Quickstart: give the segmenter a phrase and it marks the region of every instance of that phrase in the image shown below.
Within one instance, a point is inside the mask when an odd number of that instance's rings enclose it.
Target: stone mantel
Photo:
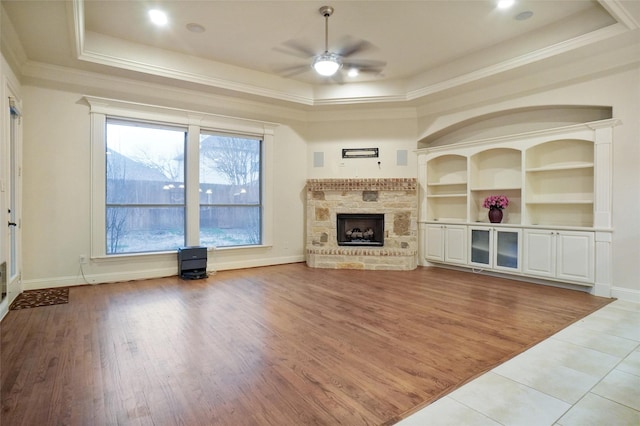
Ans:
[[[410,270],[416,268],[418,247],[417,228],[418,205],[417,180],[413,178],[364,178],[360,179],[307,179],[307,228],[306,251],[307,264],[311,267],[338,269],[367,269]],[[376,247],[358,248],[339,246],[337,242],[337,213],[373,213],[384,214],[385,220],[384,246]]]
[[[359,179],[355,178],[353,179],[311,179],[307,180],[307,191],[398,191],[416,191],[417,187],[417,179],[413,178],[393,178],[383,179],[371,178],[367,179],[363,178]]]

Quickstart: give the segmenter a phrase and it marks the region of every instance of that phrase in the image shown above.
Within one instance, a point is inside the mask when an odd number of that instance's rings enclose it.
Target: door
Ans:
[[[483,268],[492,268],[492,258],[493,236],[492,228],[486,227],[470,227],[470,255],[469,264]]]
[[[13,299],[13,293],[19,293],[20,264],[19,251],[20,233],[20,217],[19,212],[20,188],[19,143],[21,136],[21,119],[20,110],[15,98],[10,96],[8,100],[8,106],[5,111],[5,125],[2,151],[8,154],[0,163],[0,178],[1,182],[0,186],[1,196],[0,209],[5,212],[5,220],[3,226],[1,250],[2,254],[2,263],[0,261],[2,298],[9,296],[9,300]]]
[[[520,270],[521,236],[521,230],[517,229],[498,229],[494,229],[495,235],[494,268],[501,270],[514,272]]]
[[[595,269],[594,266],[594,233],[590,232],[568,231],[557,232],[557,267],[556,274],[557,278],[572,281],[578,281],[590,283],[594,282]]]
[[[523,272],[526,274],[552,278],[555,277],[556,264],[556,247],[555,232],[550,230],[525,230],[524,237],[524,259]]]
[[[426,250],[425,257],[427,260],[438,261],[444,261],[444,227],[441,225],[427,225],[426,230]]]
[[[466,264],[467,257],[466,254],[466,247],[467,231],[466,226],[446,225],[428,225],[426,228],[426,251],[425,256],[426,260],[443,262],[455,264]]]
[[[450,226],[448,225],[444,227],[445,235],[445,262],[456,264],[466,264],[467,262],[466,250],[467,242],[467,230],[465,226]]]

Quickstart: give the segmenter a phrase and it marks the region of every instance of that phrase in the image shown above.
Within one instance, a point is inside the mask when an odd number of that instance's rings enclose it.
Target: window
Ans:
[[[228,247],[261,244],[261,141],[257,139],[207,133],[201,133],[199,151],[200,199],[200,243],[207,246]]]
[[[101,98],[85,97],[91,108],[92,170],[92,235],[91,256],[95,258],[117,255],[157,254],[175,251],[178,247],[199,245],[233,249],[269,246],[272,236],[271,224],[273,216],[269,193],[265,193],[272,180],[272,170],[263,166],[272,160],[274,124]]]
[[[185,129],[174,129],[151,124],[108,119],[106,129],[106,254],[171,250],[185,245],[185,206],[184,161],[186,133]]]

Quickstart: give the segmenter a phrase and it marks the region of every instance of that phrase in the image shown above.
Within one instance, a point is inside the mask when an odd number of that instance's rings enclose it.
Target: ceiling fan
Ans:
[[[344,47],[336,51],[329,51],[328,44],[328,36],[329,18],[334,12],[334,8],[330,6],[323,6],[319,9],[319,13],[325,18],[325,48],[323,53],[318,54],[308,47],[303,46],[292,40],[285,42],[284,45],[296,52],[288,50],[276,49],[285,53],[291,54],[311,60],[310,65],[301,65],[289,67],[281,71],[284,75],[289,77],[313,69],[319,75],[323,77],[332,77],[338,81],[342,81],[341,75],[337,74],[340,69],[347,69],[350,76],[354,76],[360,73],[373,73],[380,74],[386,62],[374,60],[368,60],[348,59],[349,57],[372,47],[369,42],[362,40],[354,40],[350,38],[343,39]]]

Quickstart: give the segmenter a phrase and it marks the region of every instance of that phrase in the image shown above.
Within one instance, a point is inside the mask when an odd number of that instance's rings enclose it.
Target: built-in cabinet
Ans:
[[[418,150],[421,201],[420,222],[423,264],[434,262],[470,267],[474,270],[488,270],[583,285],[597,286],[605,291],[610,287],[609,273],[597,274],[595,270],[598,265],[608,272],[610,252],[608,248],[597,249],[595,234],[611,233],[611,152],[613,128],[619,121],[610,119],[583,124]],[[483,200],[490,195],[506,195],[509,199],[502,223],[489,223],[487,209],[483,207]]]
[[[438,262],[444,262],[452,264],[461,264],[463,265],[467,263],[467,227],[458,225],[438,225],[428,225],[426,229],[427,243],[425,257],[430,260]]]
[[[525,229],[524,234],[524,241],[525,253],[523,270],[525,274],[575,282],[594,283],[594,254],[595,240],[593,232],[568,231],[562,231],[547,229]]]

